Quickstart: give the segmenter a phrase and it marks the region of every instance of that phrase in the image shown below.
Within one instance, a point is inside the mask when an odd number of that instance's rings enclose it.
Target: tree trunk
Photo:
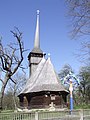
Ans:
[[[16,83],[14,86],[14,90],[13,97],[15,110],[17,110],[17,106],[15,97],[16,91]]]
[[[7,76],[7,74],[4,81],[4,82],[2,86],[1,90],[0,103],[0,109],[3,109],[3,103],[4,93],[7,83],[9,79]]]
[[[86,89],[84,84],[84,86],[83,90],[84,88],[83,93],[83,102],[85,105],[85,97]]]

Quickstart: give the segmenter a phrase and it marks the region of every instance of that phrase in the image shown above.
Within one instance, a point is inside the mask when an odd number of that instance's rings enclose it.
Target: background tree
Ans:
[[[78,93],[79,91],[79,96],[81,96],[81,103],[85,104],[89,104],[90,102],[90,66],[86,66],[88,67],[82,67],[80,70],[79,74],[80,84],[79,90]]]
[[[12,43],[9,44],[7,48],[4,48],[4,44],[3,46],[1,40],[0,43],[0,69],[2,72],[3,76],[2,78],[2,74],[0,79],[2,82],[2,86],[1,91],[0,102],[1,100],[0,105],[1,109],[3,106],[3,98],[5,89],[9,80],[10,80],[15,83],[15,82],[12,78],[12,76],[16,73],[19,68],[22,68],[22,65],[21,64],[23,60],[23,56],[24,48],[22,40],[22,33],[17,29],[19,28],[15,28],[15,29],[16,30],[12,31],[11,32],[16,39],[16,42]]]
[[[10,109],[17,110],[17,107],[19,107],[19,101],[18,97],[17,97],[19,93],[20,93],[24,86],[26,82],[27,78],[26,79],[26,74],[22,72],[17,72],[12,78],[15,82],[17,84],[12,83],[12,81],[8,81],[7,87],[6,88],[4,97],[3,102],[3,108],[6,109]]]
[[[18,99],[17,97],[18,95],[21,91],[26,83],[27,77],[26,78],[26,73],[21,73],[19,72],[15,74],[12,79],[14,80],[16,84],[12,84],[12,83],[13,82],[9,81],[8,87],[10,91],[12,91],[13,95],[13,99],[14,107],[16,110],[19,105],[17,98]]]
[[[72,38],[77,38],[75,37],[79,38],[81,36],[87,35],[89,38],[90,34],[90,0],[67,0],[68,10],[69,17],[70,17],[72,21],[70,23],[72,24],[70,25],[72,30],[71,33],[70,31]],[[87,61],[89,65],[90,63],[90,40],[84,40],[86,41],[82,42],[82,47],[80,51],[80,54],[78,55],[82,63],[82,60],[86,65]]]
[[[63,82],[64,78],[71,72],[73,72],[73,71],[70,65],[69,64],[65,64],[58,74],[59,77],[62,82]]]
[[[13,94],[13,92],[8,90],[4,95],[3,104],[3,109],[6,109],[11,110],[9,109],[14,109]]]
[[[90,102],[90,95],[87,93],[90,93],[90,40],[88,39],[90,36],[90,0],[65,0],[67,1],[68,9],[68,14],[71,21],[71,25],[70,25],[72,30],[70,31],[72,32],[70,32],[73,39],[78,38],[78,39],[82,36],[83,39],[83,36],[86,36],[87,40],[85,38],[81,44],[82,45],[81,48],[77,54],[76,54],[80,62],[81,62],[85,63],[85,67],[83,67],[81,68],[79,73],[80,85],[79,89],[76,91],[76,95],[78,102],[79,103],[81,104]]]
[[[71,17],[73,21],[71,22],[73,22],[72,27],[72,33],[74,34],[72,34],[74,38],[76,35],[80,35],[78,36],[83,35],[90,35],[90,0],[67,0],[69,10],[69,14]]]
[[[84,63],[84,65],[89,66],[90,66],[90,43],[88,42],[84,42],[81,44],[81,48],[79,52],[76,56],[78,59],[79,57],[79,61]]]

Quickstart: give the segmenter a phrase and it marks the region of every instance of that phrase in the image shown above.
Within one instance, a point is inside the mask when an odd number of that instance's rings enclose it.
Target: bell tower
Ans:
[[[30,53],[29,53],[28,57],[29,63],[29,67],[30,71],[29,76],[33,74],[33,71],[34,73],[38,65],[43,57],[43,55],[44,55],[42,50],[40,48],[40,37],[39,39],[40,35],[39,26],[40,12],[41,11],[37,10],[37,18],[36,27],[35,36],[34,43],[34,47]]]

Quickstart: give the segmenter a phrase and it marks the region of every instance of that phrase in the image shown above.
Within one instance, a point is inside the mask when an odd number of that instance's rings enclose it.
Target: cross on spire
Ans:
[[[40,11],[38,9],[37,11],[37,15],[39,15]]]

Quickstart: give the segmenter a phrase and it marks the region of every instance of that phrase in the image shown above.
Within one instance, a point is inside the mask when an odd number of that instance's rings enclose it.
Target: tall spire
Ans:
[[[40,34],[39,31],[39,18],[40,12],[41,11],[37,10],[37,21],[36,26],[35,39],[34,44],[34,48],[40,48],[40,44],[39,35]]]
[[[42,50],[40,48],[40,38],[38,37],[40,37],[39,33],[40,35],[39,26],[39,22],[40,12],[41,11],[37,10],[37,16],[36,27],[35,36],[34,43],[34,47],[32,51],[34,53],[42,53],[43,54]]]

